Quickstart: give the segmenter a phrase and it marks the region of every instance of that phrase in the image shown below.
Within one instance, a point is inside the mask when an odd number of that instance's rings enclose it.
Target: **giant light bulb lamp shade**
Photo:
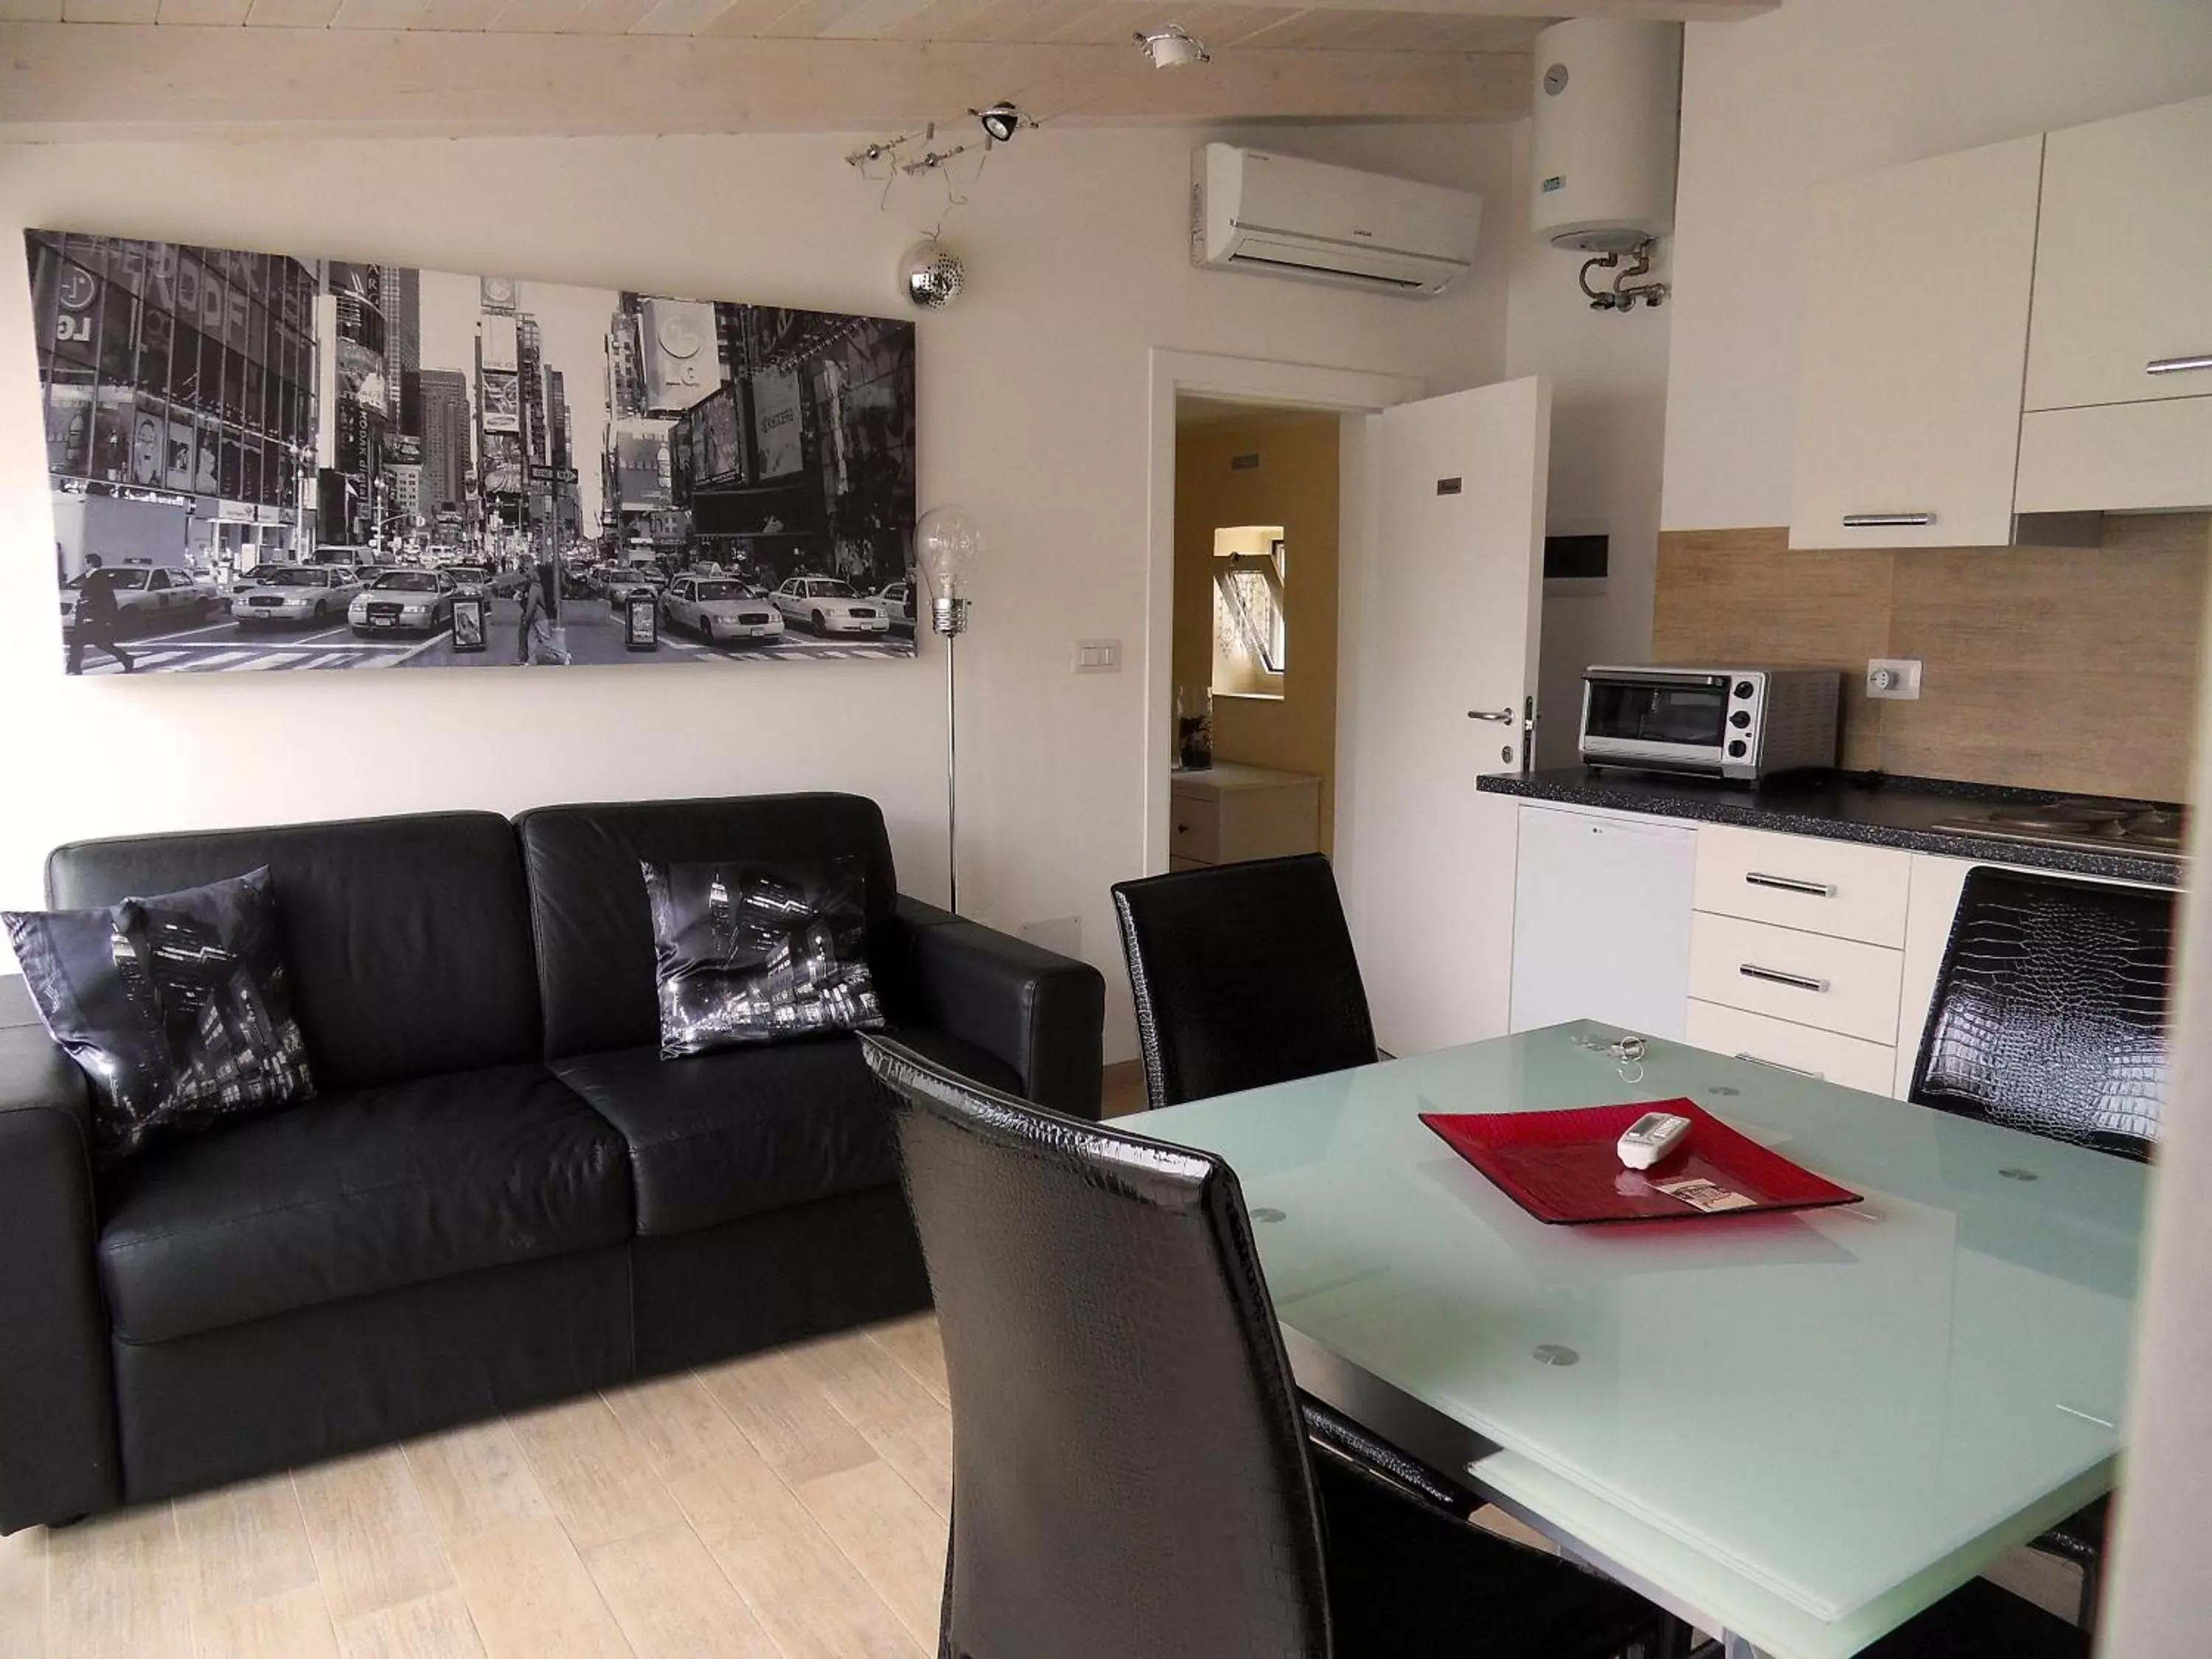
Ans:
[[[962,507],[947,505],[926,513],[916,527],[916,559],[931,594],[931,619],[933,630],[946,639],[948,907],[957,913],[957,638],[968,626],[970,607],[969,586],[973,568],[983,548],[981,534]]]

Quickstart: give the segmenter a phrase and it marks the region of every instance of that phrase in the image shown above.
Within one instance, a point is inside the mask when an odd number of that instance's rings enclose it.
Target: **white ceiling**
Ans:
[[[1779,0],[1202,0],[1189,5],[1159,0],[0,0],[0,140],[522,132],[727,132],[769,130],[860,131],[910,119],[939,119],[1003,96],[1048,121],[1203,123],[1243,119],[1498,121],[1525,115],[1530,98],[1529,43],[1546,23],[1565,15],[1729,20],[1771,9]],[[1215,54],[1212,64],[1163,74],[1145,64],[1131,35],[1174,22],[1196,34]]]

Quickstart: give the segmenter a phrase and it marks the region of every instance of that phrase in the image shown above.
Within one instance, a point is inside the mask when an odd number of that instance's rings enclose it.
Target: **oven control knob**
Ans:
[[[1734,696],[1739,699],[1750,699],[1754,694],[1755,688],[1753,683],[1748,680],[1737,681],[1734,687]]]
[[[1752,722],[1752,717],[1749,712],[1745,710],[1737,710],[1729,716],[1730,723],[1738,729],[1748,728]]]
[[[1741,758],[1747,753],[1747,745],[1745,740],[1740,738],[1730,741],[1728,746],[1728,754],[1734,758]]]

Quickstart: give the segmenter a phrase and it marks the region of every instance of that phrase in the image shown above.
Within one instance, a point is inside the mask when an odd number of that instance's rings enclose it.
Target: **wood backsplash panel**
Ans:
[[[1663,663],[1731,663],[1838,668],[1844,676],[1843,763],[1851,769],[1873,770],[1881,766],[1879,708],[1863,696],[1864,661],[1888,653],[1893,554],[1885,551],[1790,552],[1782,527],[1664,532],[1660,537],[1653,632],[1653,659]]]
[[[1763,661],[1836,666],[1845,672],[1844,765],[2060,790],[2179,799],[2188,793],[2198,656],[2212,558],[2212,515],[2111,516],[2098,549],[1918,550],[1890,553],[1789,551],[1780,528],[1662,534],[1653,634],[1655,659],[1663,661]],[[1925,664],[1923,694],[1917,702],[1869,702],[1858,687],[1866,659],[1915,656]]]
[[[1886,769],[2079,792],[2179,799],[2187,793],[2208,562],[2208,527],[2204,515],[2108,517],[2102,545],[2093,549],[1939,550],[1895,556],[1889,655],[1921,658],[1926,665],[1922,699],[1882,706],[1882,748]]]

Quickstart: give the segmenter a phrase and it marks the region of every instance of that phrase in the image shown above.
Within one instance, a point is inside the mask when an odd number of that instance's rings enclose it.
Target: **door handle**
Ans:
[[[1513,710],[1510,708],[1497,711],[1473,710],[1468,711],[1468,717],[1473,720],[1508,724],[1513,723],[1516,717]]]
[[[1831,988],[1827,981],[1765,968],[1749,963],[1740,964],[1739,971],[1741,975],[1790,988],[1820,993],[1826,993]]]
[[[2146,364],[2145,373],[2154,375],[2207,370],[2212,370],[2212,354],[2199,354],[2151,361]]]

